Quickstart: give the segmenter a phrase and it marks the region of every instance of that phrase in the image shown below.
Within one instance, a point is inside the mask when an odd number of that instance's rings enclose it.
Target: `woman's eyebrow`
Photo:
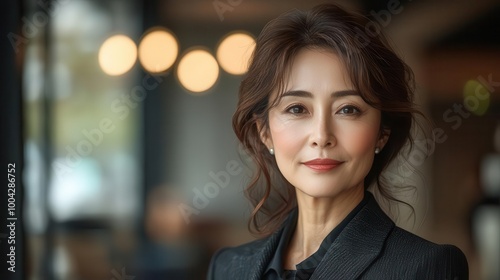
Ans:
[[[289,90],[291,91],[287,91],[282,94],[282,97],[292,96],[297,97],[306,97],[311,98],[313,97],[312,93],[307,91],[301,90]]]
[[[360,95],[358,91],[354,90],[340,90],[342,91],[337,91],[332,93],[331,96],[333,97],[340,98],[338,97],[352,96],[350,95],[358,96]]]
[[[302,90],[291,90],[283,93],[282,96],[283,97],[289,96],[300,97],[312,98],[313,94],[310,92]],[[331,92],[331,96],[337,98],[348,96],[352,95],[359,96],[359,93],[355,90],[343,90],[339,91]]]

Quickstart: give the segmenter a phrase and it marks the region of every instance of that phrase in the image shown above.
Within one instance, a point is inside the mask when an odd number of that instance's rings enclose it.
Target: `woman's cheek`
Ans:
[[[340,144],[340,142],[344,143],[343,147],[351,153],[349,154],[356,154],[360,155],[367,154],[371,154],[374,149],[374,145],[376,144],[378,134],[378,130],[371,125],[360,124],[356,125],[351,124],[341,131],[343,132],[337,134],[337,139]],[[341,136],[342,140],[339,139]]]
[[[298,120],[290,120],[282,117],[280,118],[274,118],[270,119],[270,129],[273,143],[275,151],[282,154],[288,154],[293,157],[293,154],[297,154],[302,147],[303,140],[307,131],[307,125],[305,122]]]

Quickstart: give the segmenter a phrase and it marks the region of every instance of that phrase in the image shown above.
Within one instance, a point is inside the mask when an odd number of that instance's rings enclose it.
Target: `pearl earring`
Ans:
[[[377,147],[375,150],[375,154],[379,154],[381,150],[381,149]]]
[[[274,155],[274,150],[275,149],[271,148],[270,147],[269,152],[271,155]]]

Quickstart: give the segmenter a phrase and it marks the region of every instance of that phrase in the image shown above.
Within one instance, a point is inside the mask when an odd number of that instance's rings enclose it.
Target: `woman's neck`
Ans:
[[[284,263],[286,269],[295,269],[295,264],[299,263],[317,251],[323,240],[362,200],[364,195],[364,188],[360,186],[345,191],[333,198],[314,198],[298,191],[297,190],[298,213],[297,225],[289,243]]]

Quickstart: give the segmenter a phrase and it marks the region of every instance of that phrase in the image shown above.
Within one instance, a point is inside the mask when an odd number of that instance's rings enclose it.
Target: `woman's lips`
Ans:
[[[310,160],[312,161],[303,162],[303,164],[312,169],[316,171],[328,171],[333,169],[337,167],[343,163],[343,162],[330,159],[323,159],[317,158],[319,159]]]

